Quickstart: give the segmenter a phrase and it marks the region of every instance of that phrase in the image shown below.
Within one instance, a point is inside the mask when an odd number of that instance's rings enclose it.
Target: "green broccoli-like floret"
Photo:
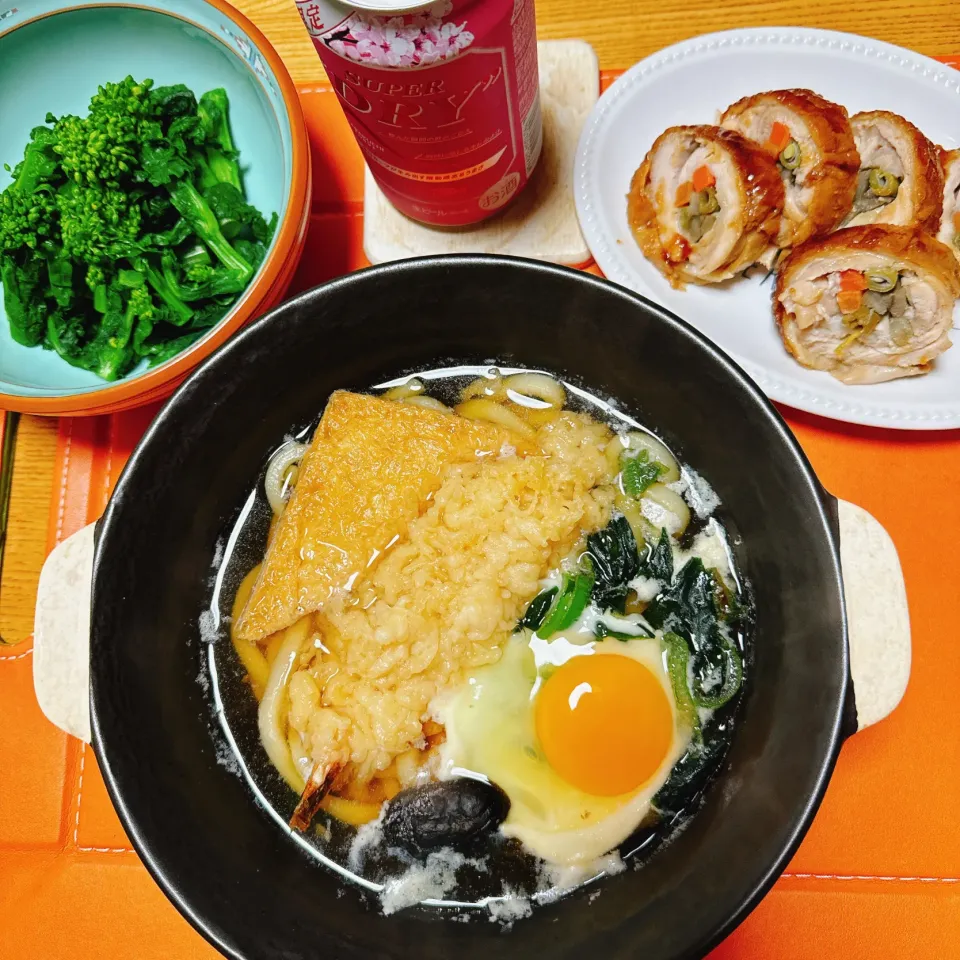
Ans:
[[[101,86],[90,102],[89,114],[84,118],[67,115],[55,121],[54,130],[57,142],[54,149],[59,154],[63,172],[78,184],[101,184],[116,187],[138,168],[141,145],[144,139],[143,124],[152,116],[151,79],[139,83],[129,76],[119,83],[109,83]]]
[[[46,125],[35,128],[16,168],[10,184],[0,195],[0,292],[13,339],[22,344],[55,350],[64,360],[110,381],[124,375],[137,363],[161,364],[196,340],[232,308],[262,262],[276,226],[276,215],[268,222],[246,199],[229,122],[227,93],[221,89],[210,91],[199,100],[185,84],[162,87],[128,78],[99,87],[85,116],[46,116]]]
[[[183,270],[185,278],[191,284],[203,285],[212,281],[216,274],[216,268],[209,263],[196,262],[185,265]]]
[[[54,186],[59,180],[56,155],[53,150],[54,133],[48,127],[36,127],[31,133],[31,139],[25,150],[23,160],[13,169],[13,181],[0,196],[0,250],[12,251],[24,248],[35,250],[45,241],[58,241],[57,211],[54,196]]]
[[[141,117],[151,116],[153,108],[153,79],[136,80],[129,75],[118,83],[108,83],[101,85],[91,99],[89,107],[90,116],[119,116],[125,113]]]
[[[102,266],[95,264],[91,264],[87,269],[85,276],[85,281],[92,294],[97,288],[105,285],[106,281],[105,272]]]
[[[141,212],[139,204],[123,191],[107,187],[91,185],[80,186],[72,182],[58,192],[57,201],[60,217],[60,229],[64,251],[69,256],[87,264],[96,264],[132,256],[139,250],[141,231]]]
[[[8,187],[0,196],[0,251],[13,251],[24,247],[34,250],[45,240],[57,240],[59,232],[58,220],[59,216],[55,196],[52,191],[39,189],[32,194],[24,195]]]
[[[68,115],[59,119],[56,126],[58,140],[56,150],[61,154],[63,172],[78,184],[118,186],[121,180],[136,167],[139,147],[135,118],[111,118],[109,124],[105,121],[97,123],[88,118],[82,118]]]

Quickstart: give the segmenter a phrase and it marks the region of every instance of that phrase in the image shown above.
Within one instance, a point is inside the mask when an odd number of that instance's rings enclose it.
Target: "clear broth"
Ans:
[[[403,874],[415,860],[378,846],[366,851],[362,871],[351,869],[349,855],[358,831],[321,811],[306,834],[294,831],[287,825],[298,799],[271,763],[262,747],[257,724],[258,703],[245,678],[245,671],[229,639],[230,612],[239,584],[247,573],[264,559],[272,514],[262,486],[271,450],[241,510],[218,546],[209,606],[202,619],[202,634],[207,648],[201,680],[209,690],[215,721],[212,734],[218,742],[221,761],[244,777],[258,804],[297,845],[316,862],[331,870],[372,902],[390,880]],[[456,887],[445,899],[427,899],[412,910],[465,921],[490,919],[489,905],[500,900],[528,899],[533,904],[551,902],[589,886],[607,875],[601,872],[561,891],[544,886],[542,862],[497,832],[480,840],[477,847],[464,853],[471,859],[458,870]],[[717,747],[707,784],[690,794],[680,812],[640,826],[619,848],[620,857],[631,867],[640,867],[694,815],[723,761],[734,731],[737,711],[749,670],[749,657],[744,657],[744,684],[730,703],[716,711],[706,730]],[[375,394],[418,377],[426,383],[426,393],[453,407],[467,384],[494,371],[505,375],[526,371],[520,368],[469,365],[439,368],[411,373],[366,389]],[[571,381],[557,377],[567,391],[567,408],[587,413],[615,429],[649,430],[631,417],[612,400],[604,400]],[[686,549],[707,523],[692,512],[690,525],[678,542]],[[750,608],[749,589],[731,565],[740,601]],[[749,625],[733,636],[742,654],[749,650]],[[308,443],[319,421],[319,416],[308,426],[291,436]],[[289,438],[278,438],[277,448]]]

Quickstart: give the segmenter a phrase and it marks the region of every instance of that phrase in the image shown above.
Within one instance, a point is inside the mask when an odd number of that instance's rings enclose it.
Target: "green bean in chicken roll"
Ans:
[[[844,225],[853,226],[875,223],[920,227],[935,234],[939,226],[943,195],[943,177],[937,149],[915,125],[895,114],[884,110],[858,113],[850,119],[860,159],[857,187],[852,210]]]
[[[936,357],[952,346],[949,336],[955,299],[960,295],[960,264],[948,247],[919,229],[878,224],[844,229],[796,248],[780,267],[774,302],[775,317],[786,348],[803,366],[827,372],[847,384],[870,384],[929,373]]]

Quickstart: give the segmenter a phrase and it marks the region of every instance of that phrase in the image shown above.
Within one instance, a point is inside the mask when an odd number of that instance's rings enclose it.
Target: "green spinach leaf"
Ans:
[[[593,600],[601,610],[609,609],[621,614],[624,612],[630,581],[640,573],[640,562],[637,544],[628,521],[624,516],[618,516],[611,521],[606,528],[587,536],[587,553],[592,563],[595,576],[592,594]]]

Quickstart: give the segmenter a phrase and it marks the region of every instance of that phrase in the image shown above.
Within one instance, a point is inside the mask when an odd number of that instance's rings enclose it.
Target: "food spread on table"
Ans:
[[[276,214],[269,221],[245,199],[241,161],[230,130],[228,94],[222,87],[197,96],[183,84],[159,86],[130,77],[101,85],[91,99],[86,116],[47,114],[43,123],[32,130],[21,161],[10,169],[12,181],[0,195],[0,275],[4,308],[12,339],[25,346],[53,350],[67,362],[111,382],[139,367],[162,365],[200,338],[229,312],[251,282],[265,256],[276,225]]]
[[[861,112],[849,118],[846,109],[807,89],[786,89],[747,96],[724,110],[717,125],[671,127],[656,140],[632,179],[627,202],[630,227],[643,254],[678,289],[687,283],[714,284],[734,280],[756,265],[777,274],[774,316],[786,349],[802,366],[827,372],[846,384],[870,384],[929,373],[937,357],[949,348],[954,304],[960,293],[960,254],[957,206],[960,178],[956,156],[937,148],[907,119],[886,111]]]
[[[257,702],[261,744],[276,770],[299,797],[290,825],[304,832],[322,812],[360,830],[342,866],[387,887],[385,912],[421,900],[428,881],[449,897],[465,853],[482,865],[487,896],[502,896],[504,858],[527,857],[535,880],[512,894],[518,906],[555,898],[581,883],[624,868],[616,849],[642,826],[648,845],[666,840],[693,811],[730,743],[744,673],[743,650],[749,627],[749,593],[737,571],[713,490],[653,435],[599,404],[569,406],[565,386],[542,371],[501,375],[494,370],[476,379],[465,376],[415,378],[378,395],[334,392],[308,445],[291,439],[279,448],[265,469],[262,492],[274,515],[266,553],[241,582],[233,604],[231,638]],[[260,537],[241,525],[229,538],[233,551]],[[220,694],[230,716],[249,709]],[[407,859],[391,860],[390,849],[400,847]]]

